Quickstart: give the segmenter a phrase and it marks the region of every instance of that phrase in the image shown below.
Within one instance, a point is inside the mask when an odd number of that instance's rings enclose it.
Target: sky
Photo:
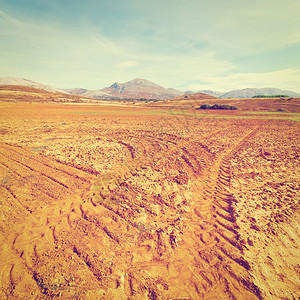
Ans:
[[[99,89],[109,86],[115,82],[125,82],[135,78],[144,78],[160,85],[185,91],[212,90],[225,92],[233,89],[273,87],[300,92],[300,0],[294,0],[150,0],[0,0],[0,77],[20,77],[61,88],[76,88]]]

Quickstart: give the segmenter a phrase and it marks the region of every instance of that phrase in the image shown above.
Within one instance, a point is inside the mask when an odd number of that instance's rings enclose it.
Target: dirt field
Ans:
[[[299,149],[300,132],[299,114],[277,113],[255,113],[231,111],[212,112],[171,110],[160,108],[53,104],[0,103],[0,299],[215,299],[296,299],[300,298],[299,235]]]
[[[187,95],[167,100],[148,104],[152,107],[169,108],[179,107],[183,108],[192,107],[197,108],[204,104],[208,104],[212,105],[217,104],[234,106],[243,111],[258,112],[281,112],[300,113],[300,98],[261,98],[239,99],[204,99],[200,97],[198,99],[197,94],[191,94],[186,100],[185,98]],[[197,95],[194,98],[193,95]]]

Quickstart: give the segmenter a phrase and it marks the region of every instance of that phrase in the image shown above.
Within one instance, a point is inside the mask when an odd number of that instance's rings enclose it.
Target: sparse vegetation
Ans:
[[[256,95],[251,98],[283,98],[287,97],[287,98],[291,96],[285,95]]]
[[[223,110],[237,110],[238,108],[234,106],[228,105],[215,104],[213,105],[208,104],[204,104],[202,105],[197,109],[211,109],[220,110],[218,109]]]
[[[131,99],[133,100],[145,102],[145,103],[154,102],[161,101],[158,99],[151,99],[145,98],[142,98],[138,99]]]

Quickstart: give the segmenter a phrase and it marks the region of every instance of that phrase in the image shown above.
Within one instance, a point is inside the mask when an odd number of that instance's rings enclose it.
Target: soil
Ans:
[[[296,113],[300,113],[300,98],[261,98],[239,99],[218,99],[213,97],[209,97],[197,96],[199,94],[190,94],[192,95],[187,97],[185,96],[178,97],[164,101],[154,103],[147,104],[152,107],[178,108],[186,109],[192,107],[196,109],[200,107],[201,105],[206,104],[214,105],[215,104],[228,105],[233,106],[242,111],[250,111],[255,112],[259,111],[264,112],[283,112]]]
[[[0,103],[0,299],[259,299],[296,299],[300,297],[299,238],[299,143],[300,137],[299,114],[249,114],[240,111],[204,112],[197,110],[173,112],[166,108],[155,108],[100,105]]]

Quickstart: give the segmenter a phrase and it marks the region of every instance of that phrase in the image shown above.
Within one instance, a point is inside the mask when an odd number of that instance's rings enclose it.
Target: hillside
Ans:
[[[108,93],[106,93],[101,90],[89,90],[82,94],[82,96],[95,99],[103,99],[112,100],[117,99],[119,98],[115,97]]]
[[[0,77],[0,86],[3,85],[4,85],[25,86],[47,91],[50,92],[56,92],[65,93],[63,94],[69,93],[66,91],[61,89],[55,88],[51,86],[44,84],[40,83],[30,80],[22,78],[8,77]]]
[[[154,107],[174,109],[198,109],[201,105],[206,104],[212,105],[216,104],[223,105],[228,105],[237,107],[239,111],[249,111],[272,112],[281,112],[300,113],[300,98],[264,98],[262,99],[258,98],[224,99],[216,98],[206,94],[196,93],[187,95],[153,103],[145,104],[150,107]]]
[[[90,90],[83,88],[75,88],[73,89],[68,89],[64,90],[71,94],[76,95],[82,95]]]
[[[80,96],[67,94],[60,92],[50,92],[43,89],[38,89],[30,86],[16,85],[0,85],[0,102],[76,102],[85,102]]]
[[[208,94],[202,93],[191,93],[193,94],[189,94],[183,95],[169,99],[170,101],[191,100],[196,100],[213,99],[219,99],[216,97],[212,96]]]

